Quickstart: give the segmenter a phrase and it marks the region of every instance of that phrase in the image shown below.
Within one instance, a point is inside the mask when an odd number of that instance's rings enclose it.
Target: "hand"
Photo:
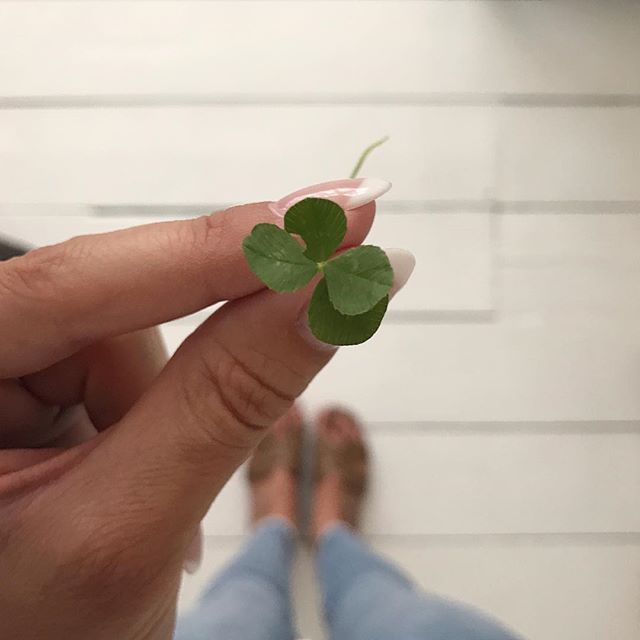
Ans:
[[[269,427],[292,403],[335,351],[314,344],[300,324],[312,287],[288,296],[267,291],[250,271],[241,250],[242,239],[258,221],[283,222],[268,203],[242,206],[195,220],[155,224],[102,235],[79,237],[0,264],[0,637],[39,640],[171,638],[182,563],[202,519],[216,495]],[[230,299],[184,342],[168,363],[155,325]],[[348,213],[350,224],[345,246],[361,243],[372,222],[375,206],[372,202]]]

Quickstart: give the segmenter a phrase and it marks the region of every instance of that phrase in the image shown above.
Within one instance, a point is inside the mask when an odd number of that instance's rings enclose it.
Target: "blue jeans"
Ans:
[[[396,568],[368,549],[361,539],[344,526],[335,526],[321,537],[317,551],[317,571],[321,587],[327,624],[332,640],[516,640],[517,636],[484,615],[466,606],[432,595],[422,593]],[[290,602],[289,581],[296,535],[291,527],[281,519],[274,518],[265,521],[257,528],[248,544],[206,591],[197,607],[178,622],[174,640],[292,640],[296,638]]]

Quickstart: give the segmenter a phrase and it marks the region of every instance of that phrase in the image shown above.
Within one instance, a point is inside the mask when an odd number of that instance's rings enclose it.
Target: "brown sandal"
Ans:
[[[255,484],[264,480],[278,467],[283,467],[290,470],[295,479],[299,479],[302,471],[302,456],[303,438],[302,417],[295,406],[279,420],[294,420],[298,422],[300,428],[290,429],[284,436],[276,433],[278,423],[274,424],[270,431],[254,451],[249,463],[247,473],[247,478],[250,484]]]
[[[368,450],[362,438],[362,433],[353,415],[338,408],[328,410],[319,418],[319,422],[325,421],[329,423],[337,419],[345,419],[352,423],[352,435],[337,442],[333,442],[325,436],[318,434],[315,451],[314,480],[316,486],[328,475],[334,473],[338,475],[343,496],[342,515],[345,522],[354,528],[358,526],[362,504],[367,491],[369,478],[369,455]]]

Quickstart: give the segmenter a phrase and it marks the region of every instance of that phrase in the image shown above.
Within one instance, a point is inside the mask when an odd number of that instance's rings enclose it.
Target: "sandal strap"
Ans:
[[[315,482],[319,483],[328,473],[337,472],[340,476],[345,492],[355,498],[361,498],[366,492],[368,485],[368,476],[367,472],[368,454],[364,444],[360,442],[349,442],[338,448],[333,447],[325,441],[317,440],[316,447],[314,477]]]
[[[268,433],[254,451],[249,463],[247,476],[250,483],[255,484],[267,478],[277,466],[283,465],[290,470],[294,477],[299,478],[301,471],[301,465],[303,430],[297,429],[284,438],[278,438]]]

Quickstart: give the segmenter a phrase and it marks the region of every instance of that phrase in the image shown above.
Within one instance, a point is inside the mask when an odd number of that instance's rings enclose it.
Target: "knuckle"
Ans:
[[[219,244],[223,243],[226,234],[227,216],[222,213],[202,216],[189,221],[185,224],[181,224],[177,240],[188,251],[187,255],[192,255],[199,256],[203,254],[207,255],[217,250]]]
[[[191,366],[191,376],[183,383],[183,396],[188,414],[195,418],[196,423],[204,427],[208,438],[215,440],[217,444],[236,449],[248,449],[254,445],[257,437],[290,407],[294,399],[270,384],[237,357],[218,344],[210,352],[198,354],[195,366]]]
[[[65,338],[69,345],[79,348],[83,345],[74,326],[75,319],[80,318],[82,314],[72,312],[71,306],[76,299],[77,278],[73,275],[83,272],[82,262],[88,258],[90,247],[80,238],[74,238],[61,244],[35,249],[22,256],[9,261],[0,268],[0,304],[19,313],[25,311],[33,316],[46,317],[47,326],[55,327],[61,337]]]
[[[65,287],[73,287],[72,280],[69,276],[78,266],[78,262],[87,257],[88,248],[80,238],[74,238],[61,244],[34,249],[25,254],[6,263],[0,271],[0,285],[4,293],[28,302],[53,301],[60,299],[61,295],[65,293]]]
[[[224,211],[212,214],[202,216],[197,220],[202,227],[200,235],[199,234],[200,241],[204,243],[205,247],[210,248],[223,241],[227,233],[229,217]]]
[[[33,298],[48,295],[52,283],[56,280],[60,270],[64,268],[64,251],[60,251],[51,247],[43,247],[31,251],[26,254],[7,263],[1,274],[2,286],[6,291],[19,297]]]

